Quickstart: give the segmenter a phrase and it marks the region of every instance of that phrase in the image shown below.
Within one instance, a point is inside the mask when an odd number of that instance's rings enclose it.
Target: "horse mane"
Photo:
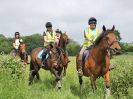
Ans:
[[[97,38],[95,41],[95,45],[98,45],[105,36],[111,32],[115,32],[109,29],[105,31],[102,31],[102,32]]]

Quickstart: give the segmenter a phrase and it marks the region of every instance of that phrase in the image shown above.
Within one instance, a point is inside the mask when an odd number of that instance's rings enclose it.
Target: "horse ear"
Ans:
[[[114,24],[111,30],[112,31],[116,30],[115,29],[115,27]]]
[[[106,28],[104,24],[102,28],[103,28],[103,31],[106,31]]]

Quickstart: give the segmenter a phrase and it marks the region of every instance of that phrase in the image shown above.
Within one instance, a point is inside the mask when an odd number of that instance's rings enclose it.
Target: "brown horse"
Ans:
[[[26,51],[26,46],[23,41],[21,44],[20,42],[19,49],[19,55],[21,59],[22,62],[24,62],[24,64],[28,64],[28,55]]]
[[[93,91],[93,93],[96,88],[96,83],[95,85],[96,78],[101,77],[99,76],[103,76],[105,81],[106,89],[106,96],[109,96],[110,94],[110,79],[109,72],[110,60],[110,56],[108,52],[110,52],[107,50],[114,49],[116,50],[121,49],[117,39],[117,37],[114,32],[115,26],[114,28],[114,25],[112,29],[107,29],[107,31],[104,25],[103,27],[103,31],[96,40],[95,43],[95,44],[91,49],[89,53],[89,55],[87,59],[83,65],[82,71],[83,69],[83,75],[87,77],[90,77],[91,84]],[[80,90],[82,93],[82,76],[79,76]],[[76,61],[77,65],[77,70],[79,65],[78,60],[78,56],[80,55],[77,55]]]
[[[62,73],[63,67],[65,63],[63,53],[61,49],[55,44],[51,44],[49,47],[48,55],[49,55],[47,59],[46,58],[44,62],[45,66],[41,66],[41,62],[40,64],[41,59],[38,58],[38,56],[39,52],[43,49],[41,48],[36,48],[32,50],[30,56],[31,56],[30,67],[29,83],[29,86],[33,81],[35,74],[38,80],[40,79],[39,72],[40,68],[42,68],[46,70],[49,70],[53,75],[54,73],[56,84],[56,86],[59,88],[61,88],[61,84],[60,81],[62,77]]]
[[[68,43],[69,39],[67,34],[65,33],[61,34],[61,35],[58,46],[63,49],[64,53],[64,59],[66,63],[65,67],[64,65],[64,70],[63,75],[66,76],[66,71],[68,64],[70,61],[69,61],[66,49],[66,47]]]

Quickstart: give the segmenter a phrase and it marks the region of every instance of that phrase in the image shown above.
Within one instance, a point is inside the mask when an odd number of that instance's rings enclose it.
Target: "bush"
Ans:
[[[20,61],[22,61],[18,58],[15,58],[8,55],[0,55],[0,68],[1,72],[0,73],[4,74],[5,75],[9,76],[14,79],[18,79],[23,77],[23,75],[22,75],[24,71],[24,67]]]
[[[112,79],[111,82],[112,86],[111,84],[111,91],[114,97],[115,95],[116,99],[120,98],[124,97],[122,98],[129,96],[129,98],[131,94],[129,94],[129,92],[132,93],[130,92],[133,88],[133,76],[132,78],[133,74],[133,61],[131,60],[129,61],[130,58],[133,58],[131,56],[127,57],[126,56],[125,54],[120,60],[114,59],[116,61],[112,62],[117,66],[115,70],[111,72],[114,72],[111,74],[114,74],[110,76],[112,76],[111,79]]]

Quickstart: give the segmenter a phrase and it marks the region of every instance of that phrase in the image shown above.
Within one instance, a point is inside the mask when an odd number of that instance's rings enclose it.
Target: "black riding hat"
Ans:
[[[62,34],[62,31],[58,29],[56,29],[55,32],[58,33]]]
[[[47,22],[45,25],[46,28],[51,27],[52,27],[52,23],[51,22]]]
[[[97,24],[97,19],[95,17],[91,17],[88,21],[88,24]]]
[[[20,35],[20,33],[19,32],[15,32],[15,35]]]

